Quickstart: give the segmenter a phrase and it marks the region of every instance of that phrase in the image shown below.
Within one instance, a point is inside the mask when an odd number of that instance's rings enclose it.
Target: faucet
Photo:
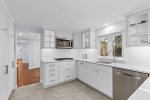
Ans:
[[[87,54],[82,54],[82,58],[85,59],[87,59]]]

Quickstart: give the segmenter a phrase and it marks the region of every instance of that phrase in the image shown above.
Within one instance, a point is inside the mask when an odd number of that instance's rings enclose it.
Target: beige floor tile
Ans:
[[[48,88],[44,89],[41,83],[34,84],[26,86],[21,87],[16,89],[11,95],[9,100],[110,100],[110,99],[94,89],[83,83],[77,80],[69,82],[63,84]]]

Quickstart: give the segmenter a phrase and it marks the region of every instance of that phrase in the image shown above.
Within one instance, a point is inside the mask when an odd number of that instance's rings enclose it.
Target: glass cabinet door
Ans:
[[[86,48],[90,48],[90,33],[88,32],[84,32],[86,33],[82,33],[82,48],[85,49]]]
[[[147,12],[142,12],[142,13],[132,16],[128,18],[127,19],[127,45],[130,46],[137,46],[148,45],[148,41],[149,33],[148,28],[149,30],[148,19],[149,13]]]

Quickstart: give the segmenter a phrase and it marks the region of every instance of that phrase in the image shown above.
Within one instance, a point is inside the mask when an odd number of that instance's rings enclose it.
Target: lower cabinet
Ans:
[[[63,62],[59,62],[59,82],[67,81],[68,80],[75,79],[76,77],[76,65],[75,67],[76,63],[75,61],[61,61]]]
[[[88,84],[94,88],[98,90],[108,96],[112,98],[113,93],[112,92],[112,73],[109,71],[113,69],[110,67],[108,67],[109,69],[110,70],[102,69],[108,66],[103,66],[95,64],[88,64],[87,69],[87,84]]]
[[[99,70],[89,67],[87,69],[87,83],[93,87],[98,89],[100,84],[99,85],[100,81],[99,74]]]
[[[74,79],[76,78],[76,61],[63,61],[61,62],[62,61],[58,62],[44,63],[42,65],[42,78],[43,84],[45,88],[51,86],[56,85],[54,84],[59,84],[59,83]]]
[[[99,71],[99,81],[100,79],[99,84],[100,82],[98,89],[101,91],[105,94],[112,98],[113,96],[113,91],[112,86],[113,88],[112,83],[113,85],[112,80],[112,73],[105,72],[103,71]]]
[[[86,62],[84,62],[78,61],[77,66],[77,78],[81,81],[86,83],[87,81],[87,69]]]
[[[43,83],[44,87],[46,87],[50,85],[56,84],[58,81],[58,63],[45,63],[47,64],[43,64],[43,73],[42,71],[43,75]]]
[[[89,85],[103,93],[108,96],[112,98],[113,98],[112,95],[112,67],[109,67],[98,64],[89,63],[82,61],[77,61],[77,65],[76,66],[76,61],[61,61],[57,62],[49,63],[44,63],[42,69],[43,78],[43,83],[44,87],[52,86],[56,84],[61,84],[59,83],[75,79],[77,78],[83,82]]]

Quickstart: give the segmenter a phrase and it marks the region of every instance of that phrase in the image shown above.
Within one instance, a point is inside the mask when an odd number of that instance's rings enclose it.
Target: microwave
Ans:
[[[73,40],[71,39],[60,38],[56,38],[56,48],[61,49],[72,49],[73,47]]]

